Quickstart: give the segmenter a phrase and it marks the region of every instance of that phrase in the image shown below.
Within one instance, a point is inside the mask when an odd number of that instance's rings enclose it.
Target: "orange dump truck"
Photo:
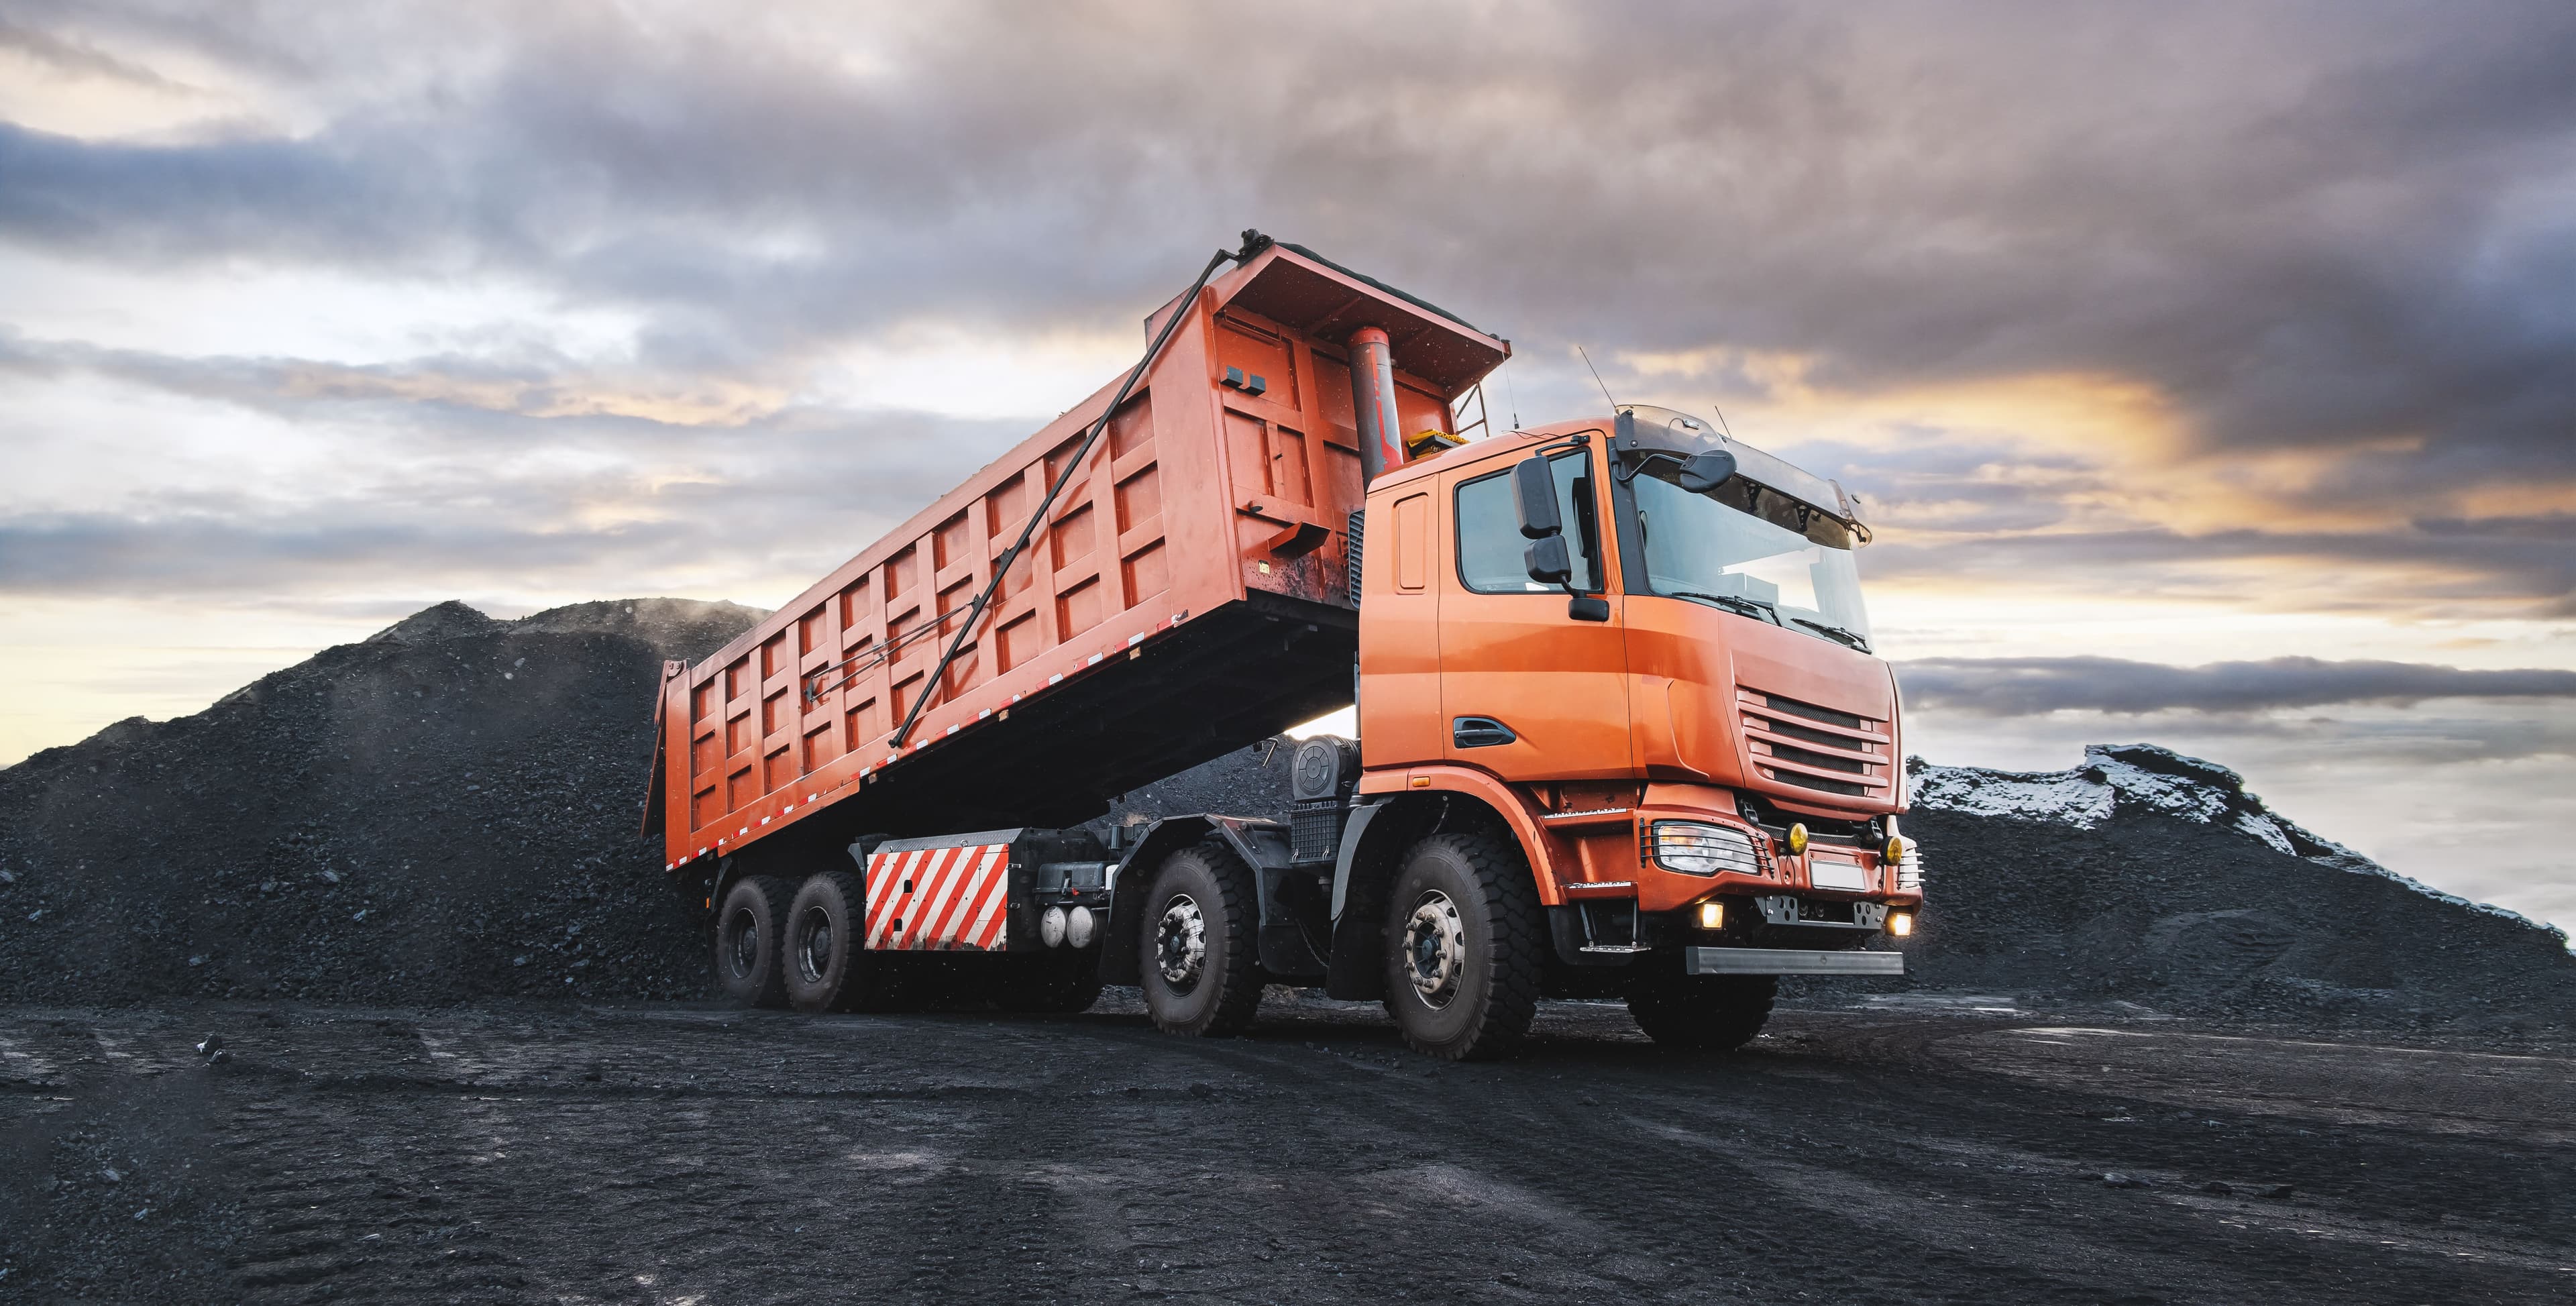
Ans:
[[[1896,828],[1905,800],[1895,684],[1870,642],[1853,557],[1869,534],[1841,489],[1671,410],[1640,408],[1505,433],[1459,419],[1510,345],[1429,303],[1251,232],[1149,320],[1141,362],[703,662],[666,666],[648,830],[661,832],[680,891],[712,913],[718,979],[746,1004],[866,1011],[972,996],[1021,1010],[1081,1010],[1109,983],[1139,985],[1155,1023],[1178,1034],[1228,1034],[1251,1022],[1265,983],[1320,984],[1338,998],[1382,999],[1412,1046],[1441,1057],[1493,1056],[1522,1036],[1540,995],[1620,996],[1659,1043],[1724,1048],[1753,1037],[1780,976],[1900,974],[1902,954],[1856,946],[1909,928],[1921,897],[1915,850]],[[1210,813],[1092,832],[1110,797],[1354,702],[1360,740],[1308,739],[1294,753],[1288,821]]]

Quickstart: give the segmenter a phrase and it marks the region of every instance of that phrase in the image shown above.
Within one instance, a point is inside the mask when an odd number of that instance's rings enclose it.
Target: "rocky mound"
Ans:
[[[182,995],[421,1003],[500,995],[660,996],[702,993],[707,971],[697,929],[665,889],[657,842],[639,836],[653,700],[665,658],[703,658],[763,615],[733,604],[641,599],[573,605],[506,622],[448,602],[239,689],[196,716],[158,723],[133,718],[0,772],[0,1000],[96,1003]]]

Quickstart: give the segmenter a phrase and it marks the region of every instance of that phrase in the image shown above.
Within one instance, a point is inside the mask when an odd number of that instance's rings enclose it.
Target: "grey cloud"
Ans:
[[[1020,424],[905,413],[788,409],[733,428],[676,426],[622,417],[538,417],[482,410],[354,401],[275,398],[279,412],[328,405],[361,410],[344,438],[368,444],[368,459],[390,470],[326,490],[264,484],[144,490],[87,511],[24,510],[0,516],[0,594],[105,595],[224,602],[256,597],[300,602],[359,592],[585,594],[702,583],[787,587],[775,593],[717,595],[775,602],[879,537],[1029,432]],[[594,457],[521,459],[526,448]]]
[[[1727,344],[1816,355],[1827,379],[1861,386],[2044,370],[2119,371],[2165,385],[2221,443],[2344,446],[2370,437],[2438,436],[2318,491],[2401,498],[2429,487],[2576,476],[2567,415],[2576,411],[2576,322],[2553,310],[2576,288],[2575,221],[2559,206],[2576,119],[2576,14],[2557,4],[2499,4],[2438,12],[2325,5],[1952,10],[1706,6],[1313,12],[1244,43],[1245,23],[1108,6],[947,8],[934,23],[862,17],[804,32],[632,20],[624,8],[573,6],[478,27],[426,11],[357,33],[245,22],[224,47],[269,49],[271,76],[336,97],[341,112],[312,138],[145,147],[0,136],[0,234],[124,257],[331,259],[398,272],[492,266],[653,311],[659,357],[746,358],[919,315],[1094,322],[1129,319],[1212,242],[1253,221],[1429,293],[1534,344],[1585,338],[1599,350]],[[89,7],[81,22],[211,42],[186,16]]]
[[[1863,571],[1874,579],[2029,579],[2085,577],[2097,591],[2138,595],[2213,587],[2245,595],[2241,578],[2215,582],[2192,572],[2194,564],[2228,561],[2274,561],[2325,564],[2373,564],[2423,573],[2388,593],[2353,592],[2338,601],[2353,607],[2384,607],[2391,598],[2419,604],[2451,604],[2465,611],[2501,604],[2551,617],[2576,616],[2576,512],[2469,520],[2425,518],[2398,529],[2362,532],[2272,531],[2244,528],[2189,535],[2165,529],[2043,532],[1924,542],[1890,540],[1863,554]]]
[[[1897,672],[1909,703],[1931,709],[2005,718],[2071,711],[2132,715],[2162,712],[2249,713],[2360,704],[2408,704],[2440,698],[2576,700],[2576,671],[2548,669],[2481,670],[2388,661],[2332,661],[2293,657],[2181,667],[2101,657],[1998,658],[1938,658],[1902,662]]]

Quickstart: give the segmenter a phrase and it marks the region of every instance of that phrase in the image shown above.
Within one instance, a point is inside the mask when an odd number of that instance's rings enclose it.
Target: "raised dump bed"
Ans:
[[[1078,823],[1102,812],[1106,799],[1350,702],[1357,625],[1348,572],[1348,520],[1363,496],[1347,341],[1367,326],[1390,336],[1402,432],[1453,431],[1452,404],[1509,353],[1507,343],[1291,245],[1270,245],[1147,322],[1150,337],[1176,308],[1186,315],[1086,453],[1085,436],[1119,391],[1115,381],[983,469],[702,663],[666,666],[650,827],[660,826],[674,871],[757,844],[782,860],[834,855],[856,834],[925,835],[990,826]],[[1077,457],[1080,465],[934,686],[935,669],[1049,488]]]

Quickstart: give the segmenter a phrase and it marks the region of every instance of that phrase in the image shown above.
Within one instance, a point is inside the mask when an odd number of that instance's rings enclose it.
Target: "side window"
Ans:
[[[1519,532],[1508,469],[1460,484],[1455,497],[1459,574],[1464,588],[1477,593],[1560,593],[1558,588],[1528,579],[1524,557],[1525,540]],[[1561,516],[1566,523],[1575,589],[1582,592],[1599,593],[1598,535],[1587,452],[1578,450],[1551,457]]]
[[[1418,592],[1427,587],[1428,515],[1429,499],[1428,495],[1414,495],[1398,502],[1396,506],[1396,587],[1399,591]]]

